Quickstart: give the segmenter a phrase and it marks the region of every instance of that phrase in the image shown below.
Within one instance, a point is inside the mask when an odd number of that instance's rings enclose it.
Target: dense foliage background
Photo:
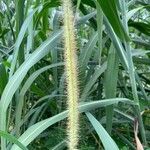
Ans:
[[[84,150],[89,150],[102,149],[111,150],[148,149],[150,142],[150,58],[150,0],[74,0],[73,1],[73,9],[75,13],[75,20],[78,60],[80,103],[79,107],[80,113],[80,126],[79,149]],[[66,149],[66,143],[67,139],[66,132],[67,111],[66,104],[66,87],[64,67],[64,48],[62,35],[63,29],[63,13],[60,0],[0,0],[0,99],[0,124],[1,150],[9,149],[14,150],[18,149],[11,143],[15,143],[23,149],[32,149],[57,150]]]

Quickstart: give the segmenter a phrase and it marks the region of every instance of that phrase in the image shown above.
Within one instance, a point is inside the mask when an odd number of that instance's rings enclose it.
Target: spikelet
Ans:
[[[78,121],[79,121],[78,102],[79,97],[78,86],[78,82],[77,75],[78,77],[77,64],[76,46],[75,33],[74,22],[74,18],[72,9],[72,5],[70,0],[63,0],[64,18],[64,34],[65,52],[65,60],[66,78],[67,86],[68,104],[69,115],[68,118],[68,126],[67,130],[68,136],[68,146],[69,150],[75,150],[77,149],[78,141],[78,135],[79,125]]]

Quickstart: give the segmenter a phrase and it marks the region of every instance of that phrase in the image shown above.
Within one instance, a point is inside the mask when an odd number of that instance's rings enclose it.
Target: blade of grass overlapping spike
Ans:
[[[14,75],[13,74],[16,64],[17,58],[17,54],[19,49],[16,50],[15,53],[14,59],[12,65],[13,63],[13,66],[11,70],[12,73],[11,74],[12,76],[9,81],[3,93],[0,103],[1,104],[0,107],[0,128],[1,129],[5,131],[6,129],[6,112],[9,105],[11,101],[13,96],[17,89],[20,85],[25,76],[28,71],[32,66],[46,55],[53,46],[58,42],[55,41],[59,41],[62,31],[57,31],[59,32],[55,33],[49,38],[35,51],[30,55],[27,59],[18,69],[15,73]],[[23,24],[23,25],[18,37],[18,42],[16,42],[16,47],[20,48],[19,47],[21,43],[21,40],[23,40],[23,36],[25,35],[25,31],[23,29],[25,25],[25,29],[27,29],[27,26],[30,25],[30,21],[32,20],[32,17],[35,12],[37,9],[29,16],[28,20]],[[86,19],[89,19],[93,16],[90,16],[83,20],[86,21]],[[83,24],[82,18],[78,21]],[[2,146],[5,147],[3,143],[2,141]],[[39,7],[40,9],[41,11],[41,7]]]
[[[20,136],[18,140],[24,145],[26,146],[32,142],[36,137],[49,127],[54,124],[66,118],[68,113],[68,111],[64,111],[52,117],[39,122],[35,124],[29,128]],[[130,100],[123,98],[117,98],[113,99],[108,99],[101,101],[103,100],[87,102],[83,102],[79,105],[79,109],[80,113],[84,112],[88,112],[97,108],[104,107],[109,106],[107,105],[118,104],[120,102],[126,103],[129,104],[134,105],[134,103]],[[18,146],[14,145],[13,145],[11,149],[12,150],[20,150]]]

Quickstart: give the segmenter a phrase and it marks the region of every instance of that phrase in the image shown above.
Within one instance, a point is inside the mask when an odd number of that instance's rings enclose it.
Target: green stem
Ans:
[[[102,40],[103,26],[103,13],[101,8],[98,2],[96,1],[97,15],[97,23],[98,37],[98,49],[99,47],[98,55],[99,59],[98,57],[99,61],[99,65],[101,65],[101,60],[102,46]]]
[[[147,145],[146,136],[143,122],[142,117],[140,113],[141,112],[140,107],[139,100],[138,96],[136,83],[135,76],[135,70],[132,57],[130,42],[124,42],[125,44],[125,46],[127,53],[128,62],[130,67],[128,69],[131,82],[132,91],[134,100],[137,105],[136,110],[137,111],[137,115],[139,123],[140,130],[142,138],[144,145]],[[126,2],[123,0],[121,0],[122,8],[123,24],[127,33],[129,34],[129,32],[127,20],[126,13],[127,15],[127,9]]]
[[[16,7],[15,5],[16,11],[16,37],[17,37],[19,33],[24,20],[24,11],[25,3],[24,5],[25,1],[26,0],[15,0],[15,3]],[[24,55],[24,44],[23,41],[20,47],[19,54],[18,52],[18,57],[19,65],[21,65],[24,61],[25,56]]]

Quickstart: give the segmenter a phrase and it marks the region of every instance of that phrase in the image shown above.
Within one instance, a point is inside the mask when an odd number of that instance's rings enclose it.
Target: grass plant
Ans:
[[[1,0],[0,3],[0,139],[0,149],[3,150],[42,150],[63,150],[68,149],[72,150],[76,149],[85,150],[112,150],[133,150],[140,149],[148,150],[150,146],[150,68],[150,19],[149,15],[150,9],[149,0],[92,0],[35,0],[31,1],[25,0]]]

